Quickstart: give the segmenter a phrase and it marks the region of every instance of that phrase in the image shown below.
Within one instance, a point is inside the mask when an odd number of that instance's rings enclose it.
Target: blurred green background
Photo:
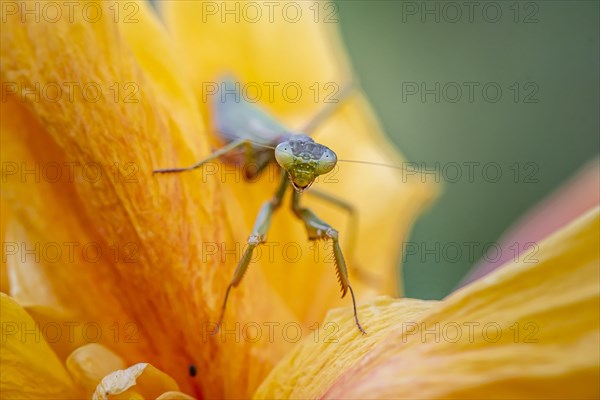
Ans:
[[[444,183],[442,196],[418,221],[409,240],[420,248],[415,255],[405,255],[404,272],[406,296],[438,300],[449,293],[475,262],[462,244],[466,242],[480,242],[474,254],[481,257],[484,243],[495,241],[523,213],[542,199],[599,151],[599,1],[474,2],[471,15],[465,2],[337,1],[338,12],[342,35],[359,79],[386,131],[408,159],[433,168],[436,162],[440,165],[440,181]],[[450,243],[458,244],[464,250],[461,257],[452,252],[436,261],[434,254],[424,254],[423,249],[435,249],[436,243],[442,248]],[[473,180],[468,179],[468,162],[480,162],[479,167],[473,164]],[[433,92],[421,99],[421,82]],[[439,103],[435,98],[435,82],[439,82]],[[457,163],[463,176],[456,182],[456,167]],[[470,102],[468,84],[475,90]],[[462,89],[462,97],[458,97],[457,85]],[[494,182],[498,169],[502,175]],[[498,85],[503,93],[495,95]]]

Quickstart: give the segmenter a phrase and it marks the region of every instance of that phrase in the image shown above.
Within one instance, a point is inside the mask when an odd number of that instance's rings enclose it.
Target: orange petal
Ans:
[[[2,366],[1,383],[0,390],[4,399],[32,399],[47,398],[74,399],[82,396],[59,360],[42,337],[40,330],[33,320],[18,303],[5,294],[0,293],[0,303],[2,331],[2,344],[0,352],[0,362]]]
[[[36,121],[34,115],[13,97],[1,108],[4,115],[1,121],[3,159],[17,167],[17,173],[8,176],[3,189],[6,196],[10,217],[6,222],[5,234],[6,262],[10,284],[10,294],[28,309],[34,319],[41,324],[43,334],[52,333],[49,343],[62,359],[77,347],[86,343],[85,336],[78,332],[74,334],[71,329],[80,330],[88,323],[97,325],[106,333],[98,338],[107,342],[111,339],[110,327],[116,324],[121,327],[132,320],[125,315],[115,297],[105,295],[112,290],[108,277],[111,273],[109,267],[115,254],[111,249],[102,245],[97,235],[89,231],[83,212],[79,214],[67,211],[80,209],[81,203],[70,182],[68,169],[62,169],[63,179],[56,183],[42,178],[42,169],[48,165],[62,165],[69,160],[62,156],[57,146]],[[30,175],[20,175],[26,169],[33,171]],[[95,250],[99,250],[104,256],[96,257]]]
[[[4,198],[0,199],[0,240],[3,245],[3,256],[0,262],[0,292],[8,294],[10,289],[7,266],[7,256],[6,256],[9,244],[6,238],[6,224],[9,219],[8,206]]]
[[[92,24],[77,17],[75,21],[61,20],[53,24],[20,23],[19,15],[13,15],[3,27],[2,54],[2,80],[29,89],[57,82],[97,83],[105,96],[95,103],[77,93],[73,101],[50,102],[16,94],[3,103],[1,123],[3,159],[39,171],[51,163],[61,165],[62,179],[57,182],[14,173],[2,188],[17,230],[26,233],[26,243],[43,247],[55,242],[62,246],[64,257],[54,262],[44,257],[36,261],[39,277],[45,277],[56,305],[73,315],[73,322],[84,321],[101,326],[100,343],[120,353],[128,363],[146,359],[177,378],[185,392],[200,393],[204,390],[222,394],[228,379],[238,379],[248,384],[228,388],[244,394],[257,385],[292,342],[219,341],[206,336],[209,321],[215,320],[229,276],[220,260],[206,259],[203,243],[223,243],[233,241],[223,205],[229,202],[214,181],[200,184],[193,174],[178,178],[154,177],[151,170],[161,166],[184,164],[194,159],[190,147],[200,145],[206,147],[200,115],[176,76],[165,77],[148,54],[170,44],[168,40],[145,41],[145,48],[133,51],[126,40],[141,47],[139,38],[164,34],[155,22],[146,21],[123,30],[111,20]],[[283,304],[271,295],[258,302],[264,320],[294,320]],[[50,296],[43,296],[23,278],[20,285],[28,290],[31,307],[44,304]],[[272,293],[259,273],[246,281],[260,293]],[[83,174],[83,168],[93,163],[101,168],[98,180]],[[81,249],[88,244],[103,255],[92,263]],[[188,376],[188,366],[193,363],[206,374],[193,379]],[[102,7],[102,15],[111,15],[110,3],[92,2],[89,7]],[[139,4],[138,19],[151,18],[146,2]],[[13,255],[15,268],[24,268],[22,250]],[[244,366],[249,356],[262,360],[249,372]],[[157,155],[159,148],[173,143],[178,151]],[[70,258],[64,243],[76,243],[74,256]],[[67,166],[75,164],[72,179]],[[21,235],[11,240],[20,244]],[[215,385],[215,376],[220,377],[220,384]],[[60,351],[66,356],[69,348]]]
[[[405,324],[394,330],[366,355],[353,342],[356,337],[348,337],[337,345],[355,350],[347,358],[353,361],[349,369],[334,363],[328,371],[318,370],[326,345],[318,343],[300,347],[286,358],[287,364],[278,366],[258,390],[257,397],[276,397],[278,393],[301,393],[301,398],[595,398],[599,397],[600,373],[597,356],[600,350],[599,269],[599,209],[596,208],[539,245],[535,264],[524,261],[503,268],[453,294],[422,315],[411,318],[398,313],[396,318]],[[292,361],[295,369],[303,371],[303,381],[318,382],[308,388],[275,372],[290,368]],[[335,382],[320,384],[317,377],[335,375]],[[383,324],[385,319],[376,319],[366,325]]]

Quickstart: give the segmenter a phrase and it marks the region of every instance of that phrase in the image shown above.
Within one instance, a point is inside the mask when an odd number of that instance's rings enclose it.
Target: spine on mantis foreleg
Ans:
[[[332,239],[333,251],[334,258],[336,266],[336,274],[341,287],[342,294],[342,298],[346,295],[349,285],[348,274],[345,261],[339,244],[338,233],[335,229],[331,228],[327,231],[327,235]]]

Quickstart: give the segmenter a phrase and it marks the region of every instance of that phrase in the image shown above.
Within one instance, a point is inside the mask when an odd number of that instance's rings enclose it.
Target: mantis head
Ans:
[[[335,153],[327,147],[317,143],[309,137],[304,135],[294,135],[290,139],[279,144],[275,150],[275,157],[277,162],[288,174],[290,180],[294,188],[297,192],[301,192],[307,189],[319,175],[325,174],[331,171],[335,166],[337,162],[337,157]]]

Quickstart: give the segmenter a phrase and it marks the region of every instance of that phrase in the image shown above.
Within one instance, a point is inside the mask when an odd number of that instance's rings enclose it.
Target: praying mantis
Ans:
[[[300,132],[294,132],[285,128],[263,110],[243,98],[235,81],[229,79],[220,82],[219,87],[225,87],[228,93],[238,94],[213,101],[213,110],[217,135],[224,141],[225,145],[205,158],[188,167],[158,169],[154,170],[154,174],[176,173],[194,170],[213,160],[238,152],[237,157],[253,163],[258,167],[250,173],[255,176],[270,163],[275,162],[281,167],[281,180],[274,196],[263,204],[256,218],[254,227],[248,239],[248,245],[238,263],[232,278],[226,290],[218,321],[212,333],[218,332],[222,323],[231,289],[237,287],[241,282],[250,264],[254,250],[265,241],[270,226],[273,213],[281,207],[284,196],[288,188],[292,188],[291,208],[295,216],[304,223],[309,240],[331,240],[336,271],[343,298],[349,290],[351,295],[355,322],[358,329],[362,334],[366,334],[358,318],[355,295],[349,281],[348,270],[339,242],[339,232],[310,210],[300,204],[300,195],[311,186],[317,177],[332,171],[338,160],[334,151],[325,146],[314,141],[309,135],[347,99],[353,91],[353,84],[348,84],[339,91],[337,102],[328,104],[316,113]],[[343,207],[345,202],[324,194],[323,199]]]

